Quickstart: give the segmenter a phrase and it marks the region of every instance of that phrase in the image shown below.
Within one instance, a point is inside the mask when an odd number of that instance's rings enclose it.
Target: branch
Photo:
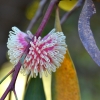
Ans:
[[[65,13],[65,15],[63,15],[62,19],[61,17],[61,23],[62,25],[65,21],[66,20],[67,20],[74,11],[80,7],[81,7],[84,1],[85,0],[78,0],[78,2],[76,4],[69,12]]]
[[[41,36],[43,30],[48,20],[53,9],[55,5],[59,3],[61,1],[59,0],[51,0],[51,1],[48,8],[42,21],[35,35],[37,36],[35,37]],[[32,38],[32,40],[33,40],[33,39]]]
[[[35,24],[38,20],[42,14],[43,10],[45,6],[44,6],[47,2],[47,0],[41,0],[39,7],[35,15],[31,21],[27,29],[27,30],[31,30],[32,26],[33,28]]]
[[[8,87],[2,96],[0,100],[4,100],[8,94],[9,92],[13,91],[15,95],[16,99],[17,100],[18,100],[15,89],[15,85],[18,74],[20,70],[21,66],[22,65],[25,58],[28,53],[30,45],[29,43],[25,50],[20,60],[16,66],[15,65],[13,74],[12,79]],[[55,5],[59,3],[60,0],[51,0],[51,1],[48,8],[42,21],[36,33],[37,38],[39,36],[40,36],[48,20],[53,9]],[[33,24],[35,23],[31,22],[31,26],[29,23],[30,30],[31,29]],[[4,80],[6,78],[5,76]],[[32,40],[34,39],[33,37]]]
[[[4,100],[6,96],[7,96],[9,92],[13,90],[15,86],[16,79],[20,69],[21,63],[19,62],[15,67],[15,71],[14,71],[12,79],[8,87],[2,96],[0,100]]]
[[[14,88],[13,92],[15,96],[16,100],[18,100],[17,94],[16,93],[15,88]]]

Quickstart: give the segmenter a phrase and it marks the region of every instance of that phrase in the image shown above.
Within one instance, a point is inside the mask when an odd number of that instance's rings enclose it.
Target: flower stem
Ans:
[[[21,63],[19,61],[18,63],[15,67],[15,71],[14,71],[12,79],[8,87],[4,93],[0,100],[4,100],[8,93],[14,89],[15,87],[15,83],[20,69],[21,65]]]
[[[37,36],[35,37],[39,37],[42,33],[43,29],[44,29],[47,22],[53,9],[55,5],[59,3],[60,0],[51,0],[51,1],[48,8],[42,21],[35,35]],[[32,40],[33,40],[33,39],[32,38]]]
[[[15,96],[15,99],[18,100],[18,98],[15,90],[14,88],[13,92]]]
[[[14,68],[14,70],[13,70],[6,75],[3,79],[3,80],[0,81],[1,84],[5,78],[6,79],[12,72],[14,72],[12,78],[12,79],[8,87],[2,96],[0,100],[4,100],[10,91],[13,91],[15,93],[16,99],[17,100],[18,99],[16,93],[17,92],[13,89],[15,89],[15,85],[18,74],[20,70],[21,66],[22,65],[25,58],[28,53],[28,52],[30,45],[29,43],[25,50],[19,62],[18,63]],[[41,35],[44,28],[48,20],[53,9],[55,5],[59,3],[60,0],[51,0],[51,1],[48,8],[42,21],[35,35],[37,36],[37,37]],[[34,39],[33,37],[32,40]]]
[[[32,26],[33,28],[34,26],[42,14],[44,8],[46,3],[49,1],[47,0],[41,0],[39,6],[39,7],[35,15],[30,22],[27,28],[27,30],[31,30]]]
[[[76,9],[77,9],[82,6],[82,5],[84,1],[85,0],[78,0],[74,7],[68,12],[64,14],[62,18],[61,19],[61,24],[63,24],[70,16],[70,15],[74,14],[72,13],[76,11]]]
[[[28,51],[29,45],[28,45],[23,54],[20,61],[18,63],[14,68],[14,72],[12,78],[12,79],[8,87],[2,96],[0,100],[4,100],[9,92],[14,90],[15,88],[15,83],[19,72],[22,64],[22,59],[26,59],[23,57],[27,57],[24,55],[26,55]],[[12,71],[13,71],[13,70],[12,69]]]

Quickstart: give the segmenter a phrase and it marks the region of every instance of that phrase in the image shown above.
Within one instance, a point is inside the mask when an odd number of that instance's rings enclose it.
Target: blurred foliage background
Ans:
[[[79,38],[78,33],[78,20],[82,7],[81,7],[72,14],[69,19],[65,21],[62,26],[63,32],[64,32],[66,36],[66,40],[68,47],[70,53],[73,61],[75,65],[78,76],[81,93],[82,100],[100,100],[100,67],[98,67],[88,54],[84,48]],[[4,0],[0,0],[0,79],[1,79],[13,68],[11,64],[8,62],[7,53],[7,49],[6,44],[9,32],[10,31],[12,26],[16,26],[23,31],[26,31],[26,29],[29,23],[31,18],[33,17],[36,12],[36,10],[38,7],[38,3],[36,3],[40,0],[10,0],[8,1]],[[91,28],[94,34],[95,39],[99,48],[100,48],[100,6],[100,2],[95,2],[95,7],[96,5],[97,12],[91,19]],[[19,93],[18,98],[19,97],[23,100],[22,97],[19,96],[20,95],[24,93],[24,89],[26,77],[21,74],[21,77],[19,74],[19,79],[18,88],[16,85],[17,93]],[[55,11],[53,11],[49,20],[49,21],[44,30],[43,33],[48,33],[54,26],[55,15]],[[41,21],[49,3],[49,0],[48,1],[44,8],[43,13],[38,21],[31,31],[34,33],[35,33]],[[6,86],[6,82],[8,84],[11,78],[11,76],[0,85],[0,96],[1,96],[5,89],[7,85]],[[61,8],[60,11],[60,17],[62,17],[65,12]],[[22,90],[22,92],[21,93],[17,92],[19,91]],[[9,94],[8,97],[11,96],[11,94]],[[21,90],[20,87],[22,87],[23,88]],[[7,99],[5,100],[9,100],[11,99]]]

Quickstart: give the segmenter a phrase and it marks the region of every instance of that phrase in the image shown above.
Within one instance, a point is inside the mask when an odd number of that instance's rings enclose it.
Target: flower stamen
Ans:
[[[14,27],[13,26],[13,31],[11,31],[9,36],[8,43],[7,41],[8,46],[7,46],[9,50],[8,51],[9,56],[11,63],[16,64],[19,60],[29,42],[30,44],[29,51],[25,59],[24,60],[23,64],[21,69],[22,69],[24,73],[29,74],[30,72],[31,77],[36,77],[38,74],[39,72],[40,76],[41,78],[44,71],[47,75],[47,71],[48,73],[55,72],[56,70],[56,68],[60,67],[62,62],[63,62],[64,56],[66,52],[67,46],[65,40],[66,37],[64,36],[63,32],[56,32],[56,30],[54,29],[49,32],[44,38],[41,38],[40,35],[37,39],[37,37],[32,35],[31,32],[28,31],[28,34],[26,34],[23,32],[21,32],[18,28]],[[29,39],[30,40],[26,41],[26,36],[28,40]],[[32,42],[31,39],[33,38],[34,38]],[[13,44],[13,45],[11,44],[12,42]]]

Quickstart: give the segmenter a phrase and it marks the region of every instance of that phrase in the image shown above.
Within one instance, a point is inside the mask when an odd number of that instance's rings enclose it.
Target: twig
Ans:
[[[16,79],[20,69],[21,64],[22,63],[18,63],[15,67],[15,69],[19,69],[18,71],[14,71],[12,79],[8,87],[2,96],[0,100],[4,100],[7,95],[10,91],[12,91],[15,86]]]
[[[13,92],[15,96],[16,100],[18,100],[17,94],[16,93],[15,88],[14,88]]]
[[[20,70],[21,66],[22,65],[25,58],[28,53],[30,45],[29,43],[25,50],[20,60],[16,66],[15,65],[13,74],[12,79],[8,87],[2,96],[0,100],[4,100],[10,91],[13,91],[15,94],[16,100],[17,98],[17,96],[15,90],[15,85],[18,74]],[[36,33],[37,38],[39,35],[41,35],[42,32],[47,22],[54,7],[57,3],[59,3],[60,0],[52,0],[50,3],[48,8],[42,21]],[[32,27],[31,25],[30,30]],[[32,40],[34,39],[33,37]]]
[[[31,30],[31,29],[40,17],[42,14],[43,10],[45,6],[44,6],[47,2],[49,0],[41,0],[40,3],[39,7],[35,15],[31,21],[27,29],[27,30]]]
[[[48,20],[53,9],[55,5],[59,3],[61,1],[59,0],[51,0],[51,1],[48,8],[42,21],[35,35],[36,35],[36,37],[40,36],[41,35],[44,28]],[[33,40],[33,39],[32,38],[32,40]]]
[[[61,23],[62,25],[65,21],[66,20],[67,20],[72,13],[77,9],[82,6],[82,5],[84,1],[85,0],[78,0],[78,2],[76,4],[69,12],[65,13],[61,19]]]

